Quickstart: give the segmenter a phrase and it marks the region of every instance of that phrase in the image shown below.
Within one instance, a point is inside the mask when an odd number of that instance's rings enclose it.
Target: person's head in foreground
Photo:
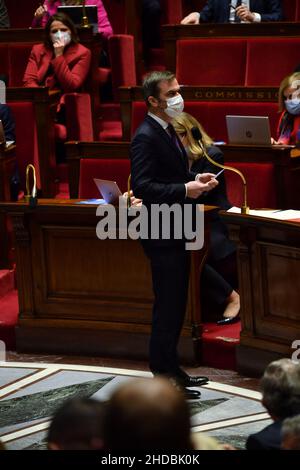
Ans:
[[[285,419],[282,426],[282,449],[287,450],[300,450],[300,415],[294,417]]]
[[[261,382],[262,398],[262,402],[274,421],[280,420],[300,414],[300,364],[288,359],[280,359],[269,364],[266,369],[262,378]]]
[[[99,401],[89,398],[75,398],[65,402],[55,413],[51,422],[47,438],[49,450],[98,450],[103,448],[103,424],[105,405]]]
[[[205,131],[201,124],[191,115],[185,112],[183,112],[177,116],[173,119],[172,123],[176,132],[180,138],[188,154],[188,158],[193,160],[197,160],[203,156],[203,151],[198,143],[193,136],[192,131],[193,128],[197,128],[200,132],[202,136],[202,142],[206,148],[213,145],[213,141],[208,135]]]
[[[170,450],[174,449],[181,450],[193,450],[190,428],[190,411],[182,393],[173,386],[168,380],[160,378],[142,379],[131,380],[120,386],[113,394],[108,404],[104,428],[104,436],[105,448],[109,450],[133,450],[137,451],[154,450]]]

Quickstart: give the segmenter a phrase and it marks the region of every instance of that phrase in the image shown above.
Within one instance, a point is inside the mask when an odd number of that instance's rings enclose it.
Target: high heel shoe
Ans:
[[[220,320],[216,322],[219,325],[225,325],[237,323],[240,319],[240,299],[239,294],[235,291],[233,290],[230,295],[227,299],[227,305],[225,310],[224,313],[225,316]]]

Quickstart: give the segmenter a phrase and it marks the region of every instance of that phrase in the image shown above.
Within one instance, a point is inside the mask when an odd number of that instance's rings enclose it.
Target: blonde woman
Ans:
[[[221,324],[230,324],[239,320],[240,300],[239,295],[234,288],[237,284],[236,275],[236,248],[233,242],[229,240],[226,227],[217,214],[211,222],[211,231],[210,250],[208,259],[203,271],[201,281],[203,296],[202,300],[209,309],[213,308],[211,303],[216,302],[220,308],[224,306],[223,318],[216,323]],[[182,113],[172,121],[176,132],[180,138],[188,156],[189,166],[191,171],[197,173],[212,173],[217,174],[221,169],[214,165],[207,160],[199,144],[194,138],[192,134],[193,127],[198,128],[202,135],[202,141],[208,155],[215,161],[222,164],[224,161],[223,155],[220,149],[213,145],[213,141],[207,134],[199,122],[192,116],[187,113]],[[219,185],[207,193],[201,195],[198,202],[204,204],[217,206],[225,210],[229,209],[231,205],[227,197],[226,184],[223,172],[218,178]]]
[[[277,135],[278,141],[272,141],[273,144],[295,145],[299,143],[300,139],[300,71],[284,78],[280,84],[279,93],[279,110],[281,114],[278,126]]]

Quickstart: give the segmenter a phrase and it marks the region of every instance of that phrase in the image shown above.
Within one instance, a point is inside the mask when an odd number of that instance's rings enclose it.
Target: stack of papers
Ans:
[[[300,219],[300,212],[299,210],[295,210],[289,209],[291,210],[250,210],[249,215],[257,216],[259,217],[270,218],[278,220],[287,220]],[[226,212],[230,213],[241,213],[241,208],[235,207],[233,207]]]

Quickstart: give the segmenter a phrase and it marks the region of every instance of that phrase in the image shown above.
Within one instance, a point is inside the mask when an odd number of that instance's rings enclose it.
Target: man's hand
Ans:
[[[186,188],[186,196],[189,198],[196,199],[203,193],[211,190],[217,186],[219,184],[217,180],[213,178],[210,179],[210,180],[204,183],[200,181],[191,181],[185,184]]]
[[[182,19],[181,24],[185,25],[192,24],[199,24],[200,16],[201,15],[197,12],[193,12],[189,14],[189,15]]]
[[[200,181],[202,183],[206,183],[214,179],[215,175],[216,174],[210,173],[199,173],[197,176],[197,181]]]
[[[34,17],[37,17],[35,18],[40,19],[44,14],[47,10],[45,6],[39,6],[36,11],[35,10]]]
[[[241,21],[250,22],[254,22],[255,20],[255,15],[244,5],[242,5],[236,8],[236,14],[240,19]]]

